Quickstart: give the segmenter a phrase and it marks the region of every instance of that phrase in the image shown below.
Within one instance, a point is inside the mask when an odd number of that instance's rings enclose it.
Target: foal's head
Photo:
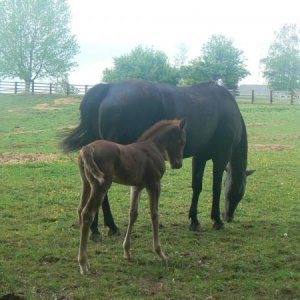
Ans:
[[[161,121],[157,123],[144,133],[138,141],[143,141],[150,140],[155,141],[157,145],[162,151],[164,158],[170,162],[171,168],[178,169],[182,167],[183,154],[184,148],[186,141],[186,123],[185,119],[180,120],[167,120]]]
[[[169,138],[167,141],[166,139],[165,159],[169,161],[172,169],[178,169],[182,167],[183,154],[186,141],[186,123],[185,119],[181,119],[183,120],[174,120],[174,128],[170,130]]]

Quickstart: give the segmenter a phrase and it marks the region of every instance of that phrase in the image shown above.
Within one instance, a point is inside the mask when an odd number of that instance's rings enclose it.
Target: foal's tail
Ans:
[[[104,182],[104,174],[96,163],[94,159],[94,151],[92,147],[88,145],[88,146],[83,147],[80,151],[80,157],[82,160],[84,164],[84,169],[96,179],[98,180],[100,184]]]
[[[89,90],[83,99],[80,105],[80,124],[69,133],[63,140],[60,145],[64,152],[67,153],[77,150],[86,145],[97,139],[102,139],[99,135],[98,126],[99,122],[98,117],[99,105],[100,107],[102,101],[105,97],[109,88],[110,84],[98,84]]]

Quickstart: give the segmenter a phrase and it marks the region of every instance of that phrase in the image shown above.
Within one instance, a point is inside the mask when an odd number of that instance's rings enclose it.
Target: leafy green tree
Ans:
[[[245,66],[244,61],[243,52],[240,50],[234,47],[233,42],[222,35],[213,35],[209,41],[202,46],[201,56],[195,59],[186,67],[185,74],[185,80],[189,83],[197,82],[206,80],[221,81],[224,85],[230,89],[236,89],[238,85],[238,82],[249,74]]]
[[[267,80],[270,87],[274,90],[290,91],[292,98],[293,98],[296,89],[300,89],[300,31],[295,24],[286,24],[281,27],[280,31],[275,33],[275,37],[269,48],[268,55],[264,58],[261,61],[265,68],[263,75]]]
[[[70,22],[70,12],[67,0],[0,0],[0,77],[16,77],[25,81],[28,90],[31,82],[39,78],[53,78],[64,77],[77,64],[71,60],[79,52],[79,47],[74,36],[70,34],[70,29],[68,25]]]
[[[121,80],[132,79],[144,79],[149,81],[164,82],[162,83],[177,84],[177,74],[176,69],[171,66],[168,60],[167,56],[164,52],[150,48],[140,46],[136,46],[129,54],[123,55],[119,57],[114,58],[114,66],[111,68],[106,68],[103,72],[103,81],[108,82],[112,82]]]

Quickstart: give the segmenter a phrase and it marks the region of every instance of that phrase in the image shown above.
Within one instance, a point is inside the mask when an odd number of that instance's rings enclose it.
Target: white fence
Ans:
[[[25,82],[9,81],[0,81],[0,93],[11,94],[21,94],[25,93],[38,94],[54,94],[77,95],[84,95],[87,91],[93,85],[77,85],[66,83],[41,83],[31,82],[30,86],[26,87]]]
[[[36,94],[47,94],[76,95],[83,95],[94,85],[79,85],[67,83],[38,83],[34,82],[30,84],[30,86],[26,88],[25,82],[11,81],[0,81],[0,93],[5,94],[22,94],[27,93]],[[264,94],[260,93],[257,93],[255,89],[254,89],[244,94],[240,94],[239,91],[230,91],[235,95],[238,102],[253,103],[285,104],[300,104],[300,94],[298,90],[296,94],[293,98],[286,92],[276,92],[270,91]]]

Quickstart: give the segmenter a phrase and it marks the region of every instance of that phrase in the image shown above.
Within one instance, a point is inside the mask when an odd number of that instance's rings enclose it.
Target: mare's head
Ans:
[[[230,166],[229,165],[226,169],[227,173],[227,176],[224,183],[225,193],[225,210],[223,214],[224,219],[229,222],[233,221],[234,215],[235,210],[245,194],[247,177],[255,172],[255,170],[246,170],[246,169],[242,171],[242,174],[235,175],[235,179],[234,176]]]
[[[157,123],[145,132],[138,141],[143,141],[150,140],[156,143],[157,147],[161,150],[165,160],[169,161],[172,169],[178,169],[182,167],[183,154],[186,141],[186,122],[183,118],[182,120],[164,120]]]

